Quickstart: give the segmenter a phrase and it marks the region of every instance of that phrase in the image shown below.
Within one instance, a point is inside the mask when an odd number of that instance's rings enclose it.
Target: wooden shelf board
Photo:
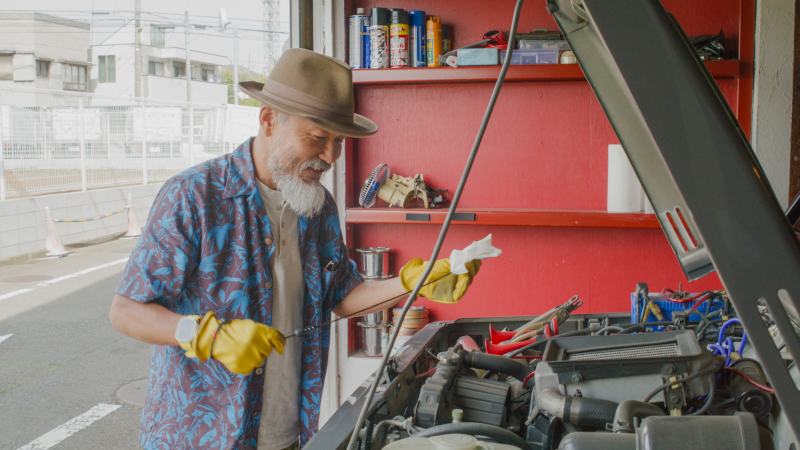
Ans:
[[[496,82],[501,66],[472,66],[455,68],[449,67],[424,68],[384,69],[359,69],[353,70],[353,83],[357,85],[402,84],[420,84],[482,82]],[[566,65],[557,64],[553,65],[538,65],[510,66],[504,81],[568,81],[585,80],[584,74],[578,64],[570,64]],[[715,78],[737,78],[740,73],[740,60],[726,60],[724,61],[709,61],[705,63]]]
[[[487,225],[510,226],[552,227],[626,228],[661,228],[655,214],[633,213],[610,213],[606,211],[588,211],[507,209],[459,209],[458,213],[471,213],[475,215],[475,221],[453,220],[452,225]],[[443,209],[438,210],[387,208],[347,208],[345,216],[347,224],[443,224],[447,211]],[[429,221],[406,220],[406,214],[429,214]]]

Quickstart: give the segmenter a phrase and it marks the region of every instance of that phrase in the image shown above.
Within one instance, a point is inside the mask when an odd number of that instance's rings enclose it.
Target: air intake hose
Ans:
[[[461,352],[464,359],[465,366],[469,368],[487,370],[512,376],[521,381],[525,381],[523,380],[535,370],[523,362],[510,358],[504,356],[487,354],[480,352]]]
[[[537,405],[551,414],[567,422],[579,425],[605,429],[607,424],[613,423],[618,404],[612,401],[580,397],[566,396],[554,389],[546,389],[537,395]]]

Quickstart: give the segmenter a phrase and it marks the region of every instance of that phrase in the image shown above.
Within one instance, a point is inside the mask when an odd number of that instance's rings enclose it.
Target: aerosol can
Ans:
[[[378,69],[389,68],[389,31],[387,17],[387,8],[376,7],[371,9],[371,22],[369,30],[370,36],[370,69]]]
[[[364,8],[357,8],[357,14],[349,18],[349,33],[350,56],[349,61],[351,69],[364,69],[370,67],[370,37],[369,33],[370,17],[364,14]]]

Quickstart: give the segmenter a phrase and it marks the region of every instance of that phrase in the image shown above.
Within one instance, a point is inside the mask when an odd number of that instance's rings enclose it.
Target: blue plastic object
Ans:
[[[673,312],[678,311],[689,310],[695,302],[679,303],[667,299],[660,293],[650,293],[649,297],[661,310],[664,321],[671,321]],[[631,323],[638,323],[641,312],[646,306],[646,301],[638,297],[635,292],[631,294]],[[720,298],[712,302],[709,312],[719,310],[724,308],[724,303]],[[697,306],[697,310],[705,314],[709,299]],[[688,318],[689,322],[697,322],[701,321],[700,315],[690,314]],[[655,315],[651,313],[645,322],[655,322],[660,320]],[[658,330],[663,330],[663,326],[653,327]],[[687,295],[691,298],[697,293]]]

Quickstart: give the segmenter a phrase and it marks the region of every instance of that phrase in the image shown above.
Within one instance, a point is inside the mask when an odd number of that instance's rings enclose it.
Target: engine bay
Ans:
[[[632,301],[632,314],[577,314],[582,301],[575,297],[538,317],[466,319],[429,324],[397,351],[383,372],[364,427],[360,430],[358,448],[363,450],[448,449],[604,450],[609,449],[785,449],[796,444],[759,361],[725,292],[650,294],[641,283]],[[344,448],[373,377],[368,379],[346,402],[308,444],[307,449]],[[761,314],[794,377],[798,373],[765,306]],[[662,311],[656,304],[674,303],[673,311]]]

